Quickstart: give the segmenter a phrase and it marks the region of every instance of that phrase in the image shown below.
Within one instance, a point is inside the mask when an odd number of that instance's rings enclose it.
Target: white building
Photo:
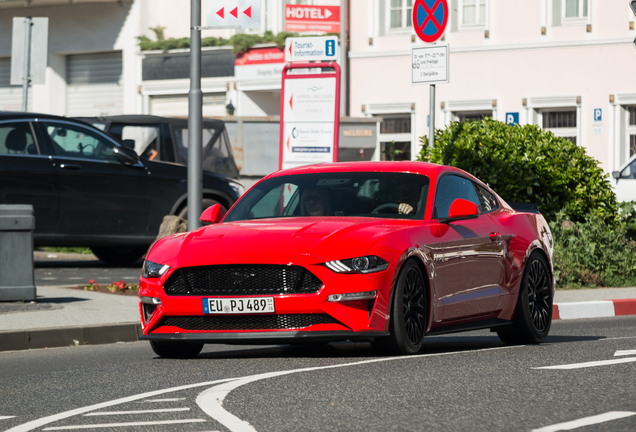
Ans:
[[[587,149],[588,154],[599,160],[607,172],[617,169],[636,151],[636,83],[633,78],[636,62],[634,16],[625,0],[448,0],[450,15],[442,43],[450,44],[450,83],[437,85],[436,128],[442,128],[451,121],[477,118],[486,115],[505,122],[507,113],[519,113],[520,124],[534,123],[572,140]],[[350,115],[385,116],[380,141],[401,143],[412,158],[419,150],[418,137],[428,134],[429,86],[412,86],[410,80],[410,52],[412,47],[425,45],[416,36],[411,23],[412,0],[369,0],[351,2],[350,95]]]

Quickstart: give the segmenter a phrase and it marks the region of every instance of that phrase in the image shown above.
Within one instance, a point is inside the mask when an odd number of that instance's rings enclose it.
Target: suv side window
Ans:
[[[17,123],[0,123],[0,154],[34,155],[38,155],[39,153],[33,134],[31,127],[29,122],[19,122]]]
[[[489,192],[484,188],[476,184],[474,184],[480,203],[478,206],[480,214],[487,213],[497,209],[500,206],[494,195]]]
[[[636,159],[634,159],[629,165],[625,167],[621,173],[621,179],[636,179]]]
[[[71,157],[94,160],[117,161],[113,153],[114,144],[89,129],[75,125],[63,123],[43,122],[45,131],[51,139],[55,152],[58,156]]]
[[[434,207],[433,212],[433,219],[448,217],[449,210],[452,203],[455,199],[461,198],[475,203],[478,207],[482,205],[474,186],[473,182],[465,178],[454,175],[445,175],[438,182]]]

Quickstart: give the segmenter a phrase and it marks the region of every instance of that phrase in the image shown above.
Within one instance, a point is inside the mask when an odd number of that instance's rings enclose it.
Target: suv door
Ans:
[[[619,178],[616,181],[616,188],[615,186],[617,201],[621,202],[636,201],[636,156],[621,170]]]
[[[0,121],[0,204],[33,204],[36,223],[35,235],[37,244],[42,235],[52,235],[56,232],[59,221],[59,191],[57,173],[52,161],[39,144],[30,121],[26,120],[13,120],[9,121]]]
[[[151,180],[149,173],[141,163],[134,165],[126,165],[118,161],[114,155],[113,150],[117,144],[97,130],[71,122],[47,120],[39,122],[43,133],[48,139],[54,153],[53,159],[57,166],[60,178],[60,216],[59,233],[71,239],[73,244],[90,246],[111,245],[144,245],[152,242],[156,233],[149,232]]]
[[[500,236],[495,235],[500,231],[487,213],[494,210],[493,205],[482,202],[476,185],[469,179],[456,175],[445,175],[438,180],[433,215],[434,219],[447,217],[451,204],[455,199],[460,198],[473,202],[478,206],[480,213],[477,219],[462,220],[449,223],[443,238],[443,251],[441,259],[436,259],[436,269],[438,281],[439,304],[443,306],[443,321],[455,320],[489,314],[496,309],[502,291],[501,284],[504,246]]]

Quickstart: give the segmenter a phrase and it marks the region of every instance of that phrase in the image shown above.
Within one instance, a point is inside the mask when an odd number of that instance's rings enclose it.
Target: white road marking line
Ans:
[[[81,277],[70,277],[67,279],[72,280],[81,280],[85,278]]]
[[[561,365],[541,367],[536,367],[531,369],[558,369],[563,370],[584,368],[609,365],[624,363],[632,362],[636,362],[636,357],[631,358],[625,358],[609,360],[580,363]]]
[[[111,411],[105,412],[89,413],[83,415],[85,416],[92,416],[115,415],[140,414],[153,413],[174,412],[185,411],[189,411],[191,408],[186,407],[182,408],[173,408],[159,409],[143,410],[121,411]]]
[[[155,399],[149,400],[137,401],[137,403],[145,403],[166,402],[181,401],[187,399],[185,398],[166,398],[162,399]]]
[[[109,401],[67,411],[38,419],[14,427],[4,432],[25,432],[33,430],[47,424],[77,415],[83,414],[95,410],[117,405],[167,393],[222,383],[236,379],[237,378],[228,378],[212,381],[186,385],[149,392]]]
[[[213,387],[204,391],[197,397],[196,402],[204,412],[233,432],[256,432],[253,426],[228,412],[222,406],[225,397],[233,390],[243,385],[251,383],[260,380],[297,373],[354,366],[400,360],[413,359],[442,356],[473,352],[489,351],[513,348],[523,346],[503,346],[505,347],[488,348],[476,350],[429,354],[394,357],[373,359],[350,363],[273,372],[249,376],[233,380]]]
[[[614,411],[598,415],[583,418],[568,422],[561,423],[532,430],[532,432],[553,432],[565,430],[571,430],[585,426],[592,425],[622,418],[628,417],[636,414],[636,412],[618,412]]]
[[[43,277],[40,279],[45,280],[56,280],[59,278],[55,277]]]
[[[137,422],[115,423],[80,425],[67,426],[44,428],[46,429],[42,429],[46,431],[53,430],[65,430],[86,429],[107,428],[120,427],[137,426],[160,425],[173,424],[196,423],[205,422],[208,420],[202,419],[186,419],[184,420],[175,420],[157,421]]]
[[[621,356],[632,355],[636,355],[636,350],[619,350],[615,352],[614,356]]]
[[[636,336],[631,336],[633,337],[620,337],[608,338],[600,339],[600,341],[609,341],[614,340],[631,339],[636,339]]]
[[[0,420],[8,419],[16,417],[14,416],[0,416]]]

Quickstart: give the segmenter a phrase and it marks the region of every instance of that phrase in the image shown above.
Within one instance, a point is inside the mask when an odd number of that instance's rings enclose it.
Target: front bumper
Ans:
[[[223,296],[183,296],[167,295],[162,287],[174,269],[158,279],[141,278],[139,296],[159,298],[162,304],[150,306],[139,303],[144,340],[178,340],[199,341],[205,343],[248,343],[254,341],[272,343],[293,343],[297,341],[307,342],[311,340],[326,341],[369,339],[386,335],[386,312],[390,291],[392,267],[382,272],[367,274],[345,274],[335,273],[320,265],[305,266],[324,283],[321,289],[315,294],[300,294],[266,295],[274,298],[276,312],[272,314],[230,314],[212,315],[203,313],[202,298],[223,298]],[[256,327],[248,325],[244,327],[223,325],[217,327],[209,324],[223,319],[238,321],[256,321],[263,316],[277,316],[278,321],[285,321],[287,317],[317,317],[308,324],[277,325],[270,328],[262,325]],[[339,302],[328,302],[327,297],[331,294],[378,291],[374,300],[358,300]],[[194,321],[206,323],[196,327],[189,325],[179,325],[174,323]],[[264,296],[230,296],[239,298],[260,297]]]

